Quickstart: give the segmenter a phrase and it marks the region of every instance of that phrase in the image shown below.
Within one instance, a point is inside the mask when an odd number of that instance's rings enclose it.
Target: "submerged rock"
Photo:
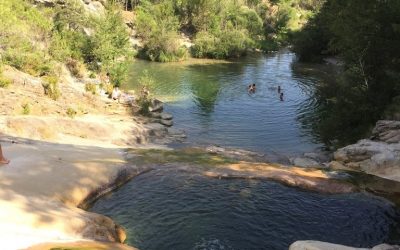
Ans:
[[[320,164],[316,161],[312,159],[304,157],[298,157],[290,159],[290,162],[294,165],[300,167],[314,167],[318,168],[321,167]]]
[[[165,126],[169,127],[173,126],[173,121],[171,120],[166,120],[162,119],[158,121],[160,122],[160,123]]]
[[[400,250],[400,246],[393,246],[386,244],[381,244],[372,248],[358,248],[350,247],[342,245],[329,243],[319,241],[315,241],[309,240],[311,241],[297,241],[292,244],[289,248],[289,250]]]

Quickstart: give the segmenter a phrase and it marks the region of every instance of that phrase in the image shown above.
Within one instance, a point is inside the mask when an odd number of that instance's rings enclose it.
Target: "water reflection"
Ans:
[[[267,55],[253,55],[243,59],[229,63],[203,64],[163,64],[138,61],[132,66],[132,76],[139,76],[143,70],[148,70],[155,78],[156,82],[151,91],[167,102],[166,111],[174,114],[176,127],[186,130],[188,137],[187,143],[194,144],[216,144],[224,146],[238,147],[276,155],[291,155],[314,150],[324,147],[324,142],[328,141],[320,138],[329,138],[329,135],[322,137],[316,127],[319,117],[324,111],[324,107],[315,97],[315,86],[324,80],[311,67],[293,63],[295,56],[286,50],[275,54]],[[246,88],[250,83],[255,83],[257,87],[256,93],[249,95]],[[128,88],[138,88],[137,77],[133,77]],[[284,102],[280,101],[277,86],[281,86],[284,93]]]
[[[183,249],[287,249],[290,244],[297,240],[312,239],[359,247],[371,247],[382,242],[395,244],[399,243],[399,211],[385,200],[365,194],[333,195],[329,196],[308,192],[304,192],[272,182],[245,180],[212,179],[184,172],[167,172],[170,170],[157,170],[139,176],[108,197],[98,201],[91,210],[109,216],[126,228],[129,236],[126,243],[144,250]]]

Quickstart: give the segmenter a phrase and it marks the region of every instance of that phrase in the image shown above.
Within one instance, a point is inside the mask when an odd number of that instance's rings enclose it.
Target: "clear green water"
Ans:
[[[400,244],[400,210],[387,201],[367,194],[325,195],[302,191],[272,182],[249,180],[218,180],[171,169],[152,171],[139,176],[115,192],[95,203],[91,211],[108,215],[127,229],[129,244],[143,250],[181,250],[196,249],[213,250],[232,249],[245,250],[260,249],[277,250],[286,249],[295,240],[318,240],[358,247],[370,247],[383,242]],[[295,57],[292,53],[284,51],[275,54],[253,56],[233,63],[201,64],[162,64],[138,61],[132,66],[132,78],[128,88],[135,89],[138,85],[138,79],[145,69],[152,74],[157,82],[151,88],[152,93],[166,102],[166,111],[174,115],[175,127],[183,129],[188,133],[188,139],[182,146],[214,144],[252,150],[278,156],[289,156],[325,148],[320,135],[312,129],[313,124],[324,110],[314,96],[314,86],[330,79],[335,75],[320,75],[311,67],[294,63]],[[251,82],[257,85],[257,93],[249,95],[246,89]],[[284,101],[279,101],[277,86],[283,87]]]
[[[174,115],[175,127],[183,129],[188,133],[187,144],[216,145],[242,148],[265,153],[281,155],[291,155],[316,150],[325,146],[311,128],[310,124],[318,114],[320,107],[314,96],[314,86],[322,79],[311,73],[298,64],[295,65],[302,70],[295,70],[292,63],[295,59],[294,54],[286,51],[268,55],[256,55],[230,63],[200,64],[163,64],[144,61],[136,61],[132,67],[132,76],[128,88],[137,89],[139,78],[146,69],[154,78],[156,83],[151,87],[151,91],[154,95],[167,102],[166,111]],[[247,86],[251,83],[255,83],[257,87],[256,93],[250,95],[247,91]],[[283,87],[284,101],[280,101],[277,86]]]

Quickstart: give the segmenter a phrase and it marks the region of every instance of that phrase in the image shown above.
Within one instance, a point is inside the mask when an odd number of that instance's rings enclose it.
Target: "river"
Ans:
[[[314,95],[314,86],[324,79],[321,74],[310,75],[308,65],[297,64],[293,68],[294,54],[286,51],[268,55],[256,54],[249,57],[228,63],[203,63],[163,64],[144,61],[137,61],[132,68],[132,75],[128,88],[138,89],[140,77],[145,70],[155,79],[155,84],[150,87],[152,94],[167,102],[166,111],[174,115],[175,128],[184,129],[188,135],[186,145],[218,145],[228,147],[236,147],[264,153],[288,156],[306,152],[324,149],[326,145],[320,140],[320,136],[312,130],[312,123],[320,111],[320,106]],[[256,91],[253,95],[248,93],[247,86],[252,83],[256,84]],[[284,96],[283,101],[279,99],[278,86],[281,86]]]
[[[364,193],[337,195],[325,195],[302,191],[269,181],[243,180],[224,180],[212,179],[191,173],[160,169],[139,176],[121,188],[96,202],[90,210],[107,215],[128,229],[128,243],[142,250],[231,249],[286,249],[295,240],[319,240],[359,247],[370,247],[383,242],[400,243],[400,210],[387,200]],[[324,107],[315,96],[315,85],[335,77],[313,66],[296,63],[294,53],[284,51],[264,56],[260,54],[231,62],[207,62],[162,64],[140,61],[134,62],[129,89],[139,89],[138,80],[146,69],[156,80],[150,88],[153,94],[166,102],[166,111],[174,115],[174,127],[186,130],[188,138],[181,146],[205,145],[216,145],[246,149],[280,157],[291,157],[305,152],[325,150],[329,146],[313,127]],[[248,94],[246,87],[255,82],[257,89],[254,94]],[[284,100],[280,100],[277,87],[283,88]],[[322,137],[329,139],[329,134]]]

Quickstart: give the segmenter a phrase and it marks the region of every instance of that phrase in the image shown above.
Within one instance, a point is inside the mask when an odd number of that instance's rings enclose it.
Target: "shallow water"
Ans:
[[[166,170],[158,170],[141,175],[117,191],[98,201],[91,210],[109,216],[128,229],[128,244],[143,250],[153,250],[173,249],[177,250],[198,249],[287,249],[290,244],[297,240],[319,240],[359,247],[368,247],[385,242],[400,243],[400,211],[383,199],[366,194],[334,195],[329,196],[301,191],[272,182],[251,180],[223,180],[213,179],[183,172],[173,172]]]
[[[167,101],[166,110],[174,115],[174,127],[184,129],[188,135],[187,144],[215,145],[235,147],[266,153],[281,155],[292,155],[315,150],[325,146],[316,134],[312,131],[310,123],[318,114],[319,106],[314,96],[314,85],[322,79],[306,70],[294,70],[295,55],[287,51],[283,51],[278,53],[269,55],[255,55],[230,63],[198,64],[165,64],[137,61],[132,67],[132,77],[128,87],[137,89],[138,80],[145,69],[155,78],[155,83],[151,88],[152,93]],[[251,83],[255,83],[257,87],[256,93],[250,95],[247,91],[247,86]],[[284,102],[280,101],[277,89],[281,85],[284,95]],[[297,63],[296,68],[303,69],[302,65]]]

